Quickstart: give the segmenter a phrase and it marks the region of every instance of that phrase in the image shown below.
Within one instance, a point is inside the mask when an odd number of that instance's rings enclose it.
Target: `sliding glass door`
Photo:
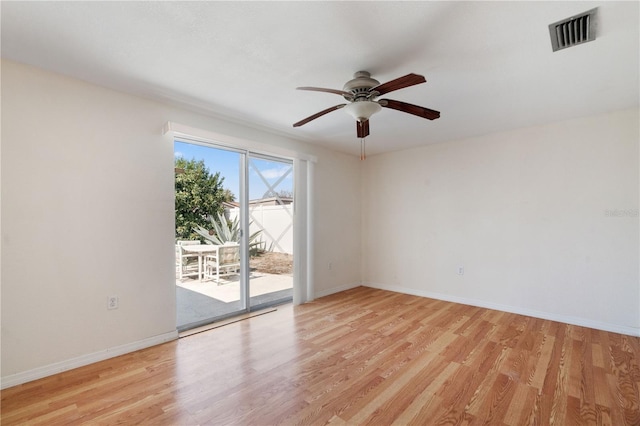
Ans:
[[[177,329],[181,331],[200,326],[225,318],[291,300],[293,288],[293,167],[291,161],[269,157],[257,156],[245,151],[211,145],[189,140],[176,139],[174,146],[175,163],[176,251]]]
[[[287,160],[250,154],[248,158],[248,187],[249,193],[248,210],[250,235],[249,239],[250,253],[250,273],[249,277],[250,309],[256,309],[292,300],[293,290],[293,217],[294,209],[293,174],[293,163]]]

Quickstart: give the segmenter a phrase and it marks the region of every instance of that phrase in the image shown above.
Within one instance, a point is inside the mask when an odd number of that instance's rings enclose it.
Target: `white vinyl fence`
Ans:
[[[249,208],[250,233],[252,234],[258,230],[262,230],[262,234],[257,239],[264,242],[264,249],[270,249],[274,252],[293,254],[293,204],[272,206],[256,205]],[[239,216],[239,208],[232,208],[227,210],[229,211],[229,219],[232,220]]]

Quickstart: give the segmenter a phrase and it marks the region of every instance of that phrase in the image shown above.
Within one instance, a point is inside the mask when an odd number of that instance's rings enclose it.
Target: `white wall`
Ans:
[[[336,153],[251,128],[92,85],[80,81],[19,64],[2,61],[2,251],[1,292],[2,386],[94,360],[109,354],[175,337],[175,298],[173,228],[173,140],[160,132],[165,122],[171,121],[242,139],[264,143],[317,156],[315,168],[316,215],[315,282],[317,292],[323,293],[358,284],[360,271],[359,159]],[[106,307],[108,295],[119,295],[120,309],[108,311]],[[333,203],[346,203],[357,211],[345,217]],[[330,259],[346,258],[330,271],[324,267]]]
[[[361,271],[362,249],[360,237],[361,229],[361,162],[357,156],[345,156],[335,152],[329,152],[327,160],[331,167],[315,167],[315,182],[323,185],[316,185],[314,205],[315,239],[314,264],[316,278],[315,293],[317,297],[360,285],[362,280]],[[357,240],[351,237],[355,235],[359,236]]]
[[[640,334],[639,235],[638,201],[639,191],[638,158],[639,112],[635,109],[551,124],[393,153],[368,158],[363,168],[363,280],[371,286],[512,311],[636,335]],[[464,275],[456,275],[457,265],[464,265]],[[610,211],[627,212],[613,217]]]
[[[293,254],[293,247],[294,243],[293,234],[293,220],[294,204],[278,205],[267,205],[257,204],[250,207],[249,211],[250,215],[250,234],[257,232],[261,232],[256,241],[262,242],[261,247],[279,253],[284,253]],[[229,220],[234,220],[240,216],[240,208],[228,208],[229,216]]]

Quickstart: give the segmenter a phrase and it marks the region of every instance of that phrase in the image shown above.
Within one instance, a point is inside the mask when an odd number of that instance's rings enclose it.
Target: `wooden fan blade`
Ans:
[[[341,90],[324,88],[312,87],[298,87],[295,89],[299,90],[314,91],[330,93],[336,94],[350,98],[354,97],[353,96],[350,92],[343,91]]]
[[[293,127],[298,127],[303,125],[309,122],[326,114],[341,108],[345,106],[347,104],[340,104],[326,109],[310,116],[300,121],[293,124]]]
[[[389,108],[414,115],[431,120],[436,119],[440,117],[440,112],[430,109],[423,107],[410,104],[404,102],[387,99],[383,99],[377,102],[383,107]]]
[[[357,133],[357,137],[359,138],[363,138],[369,135],[370,134],[369,129],[369,120],[363,121],[365,122],[356,121]]]
[[[396,90],[427,82],[424,76],[412,73],[379,85],[370,89],[370,92],[377,92],[379,96]]]

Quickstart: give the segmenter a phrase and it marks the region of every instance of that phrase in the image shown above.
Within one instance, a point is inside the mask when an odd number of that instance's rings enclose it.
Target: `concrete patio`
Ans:
[[[212,318],[224,318],[241,309],[239,275],[219,279],[221,284],[211,280],[200,280],[188,278],[176,279],[177,313],[177,326],[179,331],[199,326],[212,322]],[[260,307],[290,301],[292,297],[293,279],[291,275],[278,275],[252,271],[250,275],[250,301],[251,307]]]

